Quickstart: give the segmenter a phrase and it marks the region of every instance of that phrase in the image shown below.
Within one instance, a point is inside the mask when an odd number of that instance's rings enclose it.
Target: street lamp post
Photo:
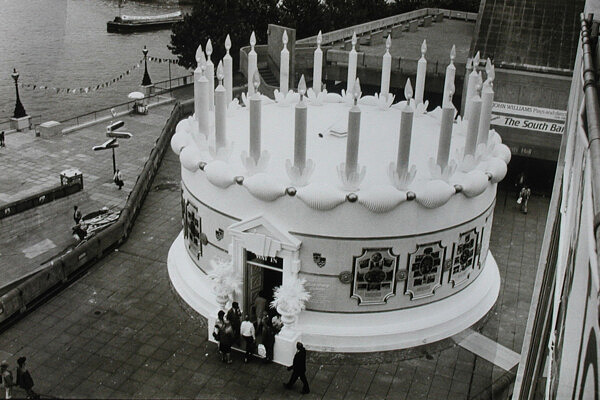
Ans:
[[[16,69],[17,68],[13,68],[13,72],[11,75],[15,83],[16,97],[16,101],[14,113],[13,118],[22,118],[27,116],[27,114],[20,100],[19,92],[18,87],[18,82],[19,74]]]
[[[142,51],[144,56],[144,65],[145,69],[141,86],[148,86],[152,85],[152,83],[148,72],[147,63],[147,58],[148,50],[144,44],[144,47]]]

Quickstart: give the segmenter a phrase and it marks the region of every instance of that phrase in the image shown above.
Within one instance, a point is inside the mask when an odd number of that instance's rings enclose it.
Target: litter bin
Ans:
[[[72,168],[64,170],[60,173],[61,186],[68,185],[73,183],[80,182],[79,183],[83,191],[83,176],[81,171],[75,168]]]

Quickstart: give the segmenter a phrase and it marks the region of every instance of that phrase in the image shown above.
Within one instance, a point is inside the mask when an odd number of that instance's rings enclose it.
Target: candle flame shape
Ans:
[[[450,57],[451,63],[453,63],[455,59],[456,55],[456,47],[457,46],[453,45],[450,52]]]
[[[221,82],[224,78],[224,69],[222,59],[217,66],[217,70],[216,72],[217,78],[220,82],[221,85],[223,83]]]
[[[357,101],[360,97],[361,93],[361,87],[359,78],[356,78],[356,80],[353,89],[353,95],[355,103],[355,105]]]
[[[229,51],[232,45],[231,41],[230,36],[228,33],[225,40],[225,47],[228,54],[229,52]]]
[[[256,39],[255,32],[253,31],[250,37],[250,44],[252,48],[253,49],[256,44]]]
[[[284,45],[285,48],[288,42],[288,37],[287,32],[285,29],[282,36],[282,41]]]
[[[473,68],[477,68],[479,66],[480,60],[480,52],[478,51],[473,59]]]
[[[199,45],[196,52],[195,57],[198,67],[199,65],[200,67],[202,58],[204,58],[204,53],[201,45]]]
[[[424,40],[421,46],[421,52],[423,57],[424,57],[426,52],[427,52],[427,47],[426,40]]]
[[[253,83],[255,91],[255,93],[258,89],[261,83],[260,73],[256,70],[253,76]]]
[[[213,49],[212,44],[210,38],[209,38],[206,45],[206,54],[209,59],[210,59],[212,52],[213,54]]]
[[[404,90],[405,97],[408,103],[409,102],[410,104],[410,99],[412,98],[413,94],[413,89],[409,78],[407,81]]]
[[[353,48],[356,45],[357,41],[357,39],[356,32],[354,32],[352,36],[352,43],[351,41]]]
[[[317,36],[317,45],[319,48],[322,42],[322,34],[321,30],[320,30]]]
[[[388,35],[387,39],[386,40],[386,51],[390,52],[389,51],[390,47],[391,49],[391,35]]]
[[[302,96],[304,96],[306,92],[307,88],[305,80],[304,75],[302,74],[298,84],[298,93]]]
[[[486,66],[487,80],[485,81],[493,82],[495,78],[495,68],[492,63],[489,57],[488,59],[487,57]]]

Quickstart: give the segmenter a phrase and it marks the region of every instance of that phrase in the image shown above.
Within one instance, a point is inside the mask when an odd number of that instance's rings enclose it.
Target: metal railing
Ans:
[[[122,114],[127,113],[132,110],[135,103],[139,102],[139,100],[132,100],[121,103],[72,117],[59,121],[63,126],[63,130],[72,127],[89,124],[106,119],[111,117],[113,112],[117,114]],[[161,96],[174,90],[193,83],[193,75],[185,75],[187,76],[178,77],[157,82],[154,85],[155,92],[142,100],[147,105],[153,105],[165,101],[165,98]]]
[[[0,131],[4,131],[6,133],[10,133],[15,131],[11,126],[11,118],[6,118],[1,120],[0,121]],[[38,125],[42,123],[42,115],[33,115],[35,116],[31,116],[31,128],[34,129]]]

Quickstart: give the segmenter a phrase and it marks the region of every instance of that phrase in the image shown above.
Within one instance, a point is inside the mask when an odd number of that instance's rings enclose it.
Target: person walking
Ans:
[[[230,364],[232,363],[231,356],[231,348],[233,344],[234,340],[233,330],[231,325],[228,320],[224,320],[224,327],[221,332],[220,335],[219,347],[221,352],[223,356],[222,361]]]
[[[5,390],[5,399],[12,399],[12,386],[14,386],[13,378],[12,374],[8,368],[9,366],[8,362],[4,359],[0,364],[0,369],[1,385]]]
[[[527,214],[528,212],[528,201],[531,195],[531,189],[526,185],[524,185],[519,194],[519,198],[517,202],[520,206],[520,210],[522,213]]]
[[[28,399],[38,398],[39,397],[32,389],[34,383],[29,371],[25,365],[26,361],[26,357],[22,356],[17,361],[18,365],[16,371],[16,385],[25,390],[27,395]]]
[[[297,342],[296,347],[297,347],[297,351],[294,357],[292,366],[290,366],[286,369],[293,371],[289,381],[283,384],[286,389],[291,389],[298,378],[303,382],[302,394],[307,394],[310,392],[308,383],[307,379],[305,375],[306,369],[306,350],[301,342]]]
[[[82,218],[82,214],[77,205],[74,205],[73,219],[74,219],[76,225],[79,224],[79,223]]]
[[[257,325],[257,333],[260,334],[262,330],[262,323],[263,317],[265,313],[267,300],[266,300],[264,291],[261,290],[254,303]]]
[[[266,354],[265,359],[265,363],[270,363],[273,359],[273,353],[275,338],[275,332],[271,322],[271,318],[265,313],[262,324],[263,329],[262,332],[262,343],[265,347]]]
[[[119,169],[117,169],[113,177],[114,183],[117,185],[119,190],[121,190],[124,184],[124,182],[122,178],[122,175]]]
[[[245,315],[245,320],[241,324],[241,330],[240,328],[241,335],[244,340],[245,344],[245,355],[244,362],[247,363],[252,355],[254,348],[254,343],[256,338],[254,324],[250,320],[249,315]]]
[[[218,318],[216,322],[212,333],[213,337],[218,343],[218,347],[220,355],[221,355],[222,361],[225,361],[224,356],[224,354],[221,349],[221,335],[224,334],[225,322],[225,318],[224,320],[225,313],[221,309],[218,313]]]
[[[227,314],[227,319],[230,323],[233,331],[234,342],[240,344],[240,336],[241,318],[242,314],[239,308],[239,304],[237,302],[233,302],[231,307]]]
[[[6,147],[5,142],[5,131],[0,131],[0,147]]]

